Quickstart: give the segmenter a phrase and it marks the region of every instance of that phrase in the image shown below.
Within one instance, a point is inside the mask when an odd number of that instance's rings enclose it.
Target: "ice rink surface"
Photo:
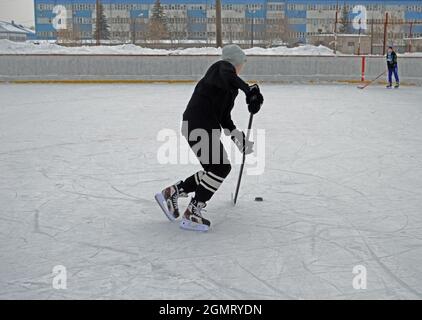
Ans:
[[[261,85],[266,100],[262,112],[255,117],[254,128],[266,129],[266,159],[264,175],[244,177],[238,205],[234,208],[229,200],[237,178],[238,165],[207,207],[206,217],[211,219],[213,227],[209,233],[196,233],[181,230],[167,220],[154,201],[154,193],[200,169],[198,165],[164,165],[157,162],[157,151],[162,144],[156,136],[164,127],[178,132],[181,115],[193,89],[193,85],[2,85],[0,92],[0,299],[105,299],[174,299],[315,299],[422,298],[422,89],[414,86],[388,91],[380,86],[359,90],[354,86],[330,85]],[[67,289],[57,290],[52,288],[53,268],[61,264],[67,269]],[[353,267],[363,265],[367,271],[367,289],[353,289]],[[243,96],[240,92],[233,116],[239,127],[245,127],[248,120]],[[264,202],[253,202],[255,196],[263,196]]]

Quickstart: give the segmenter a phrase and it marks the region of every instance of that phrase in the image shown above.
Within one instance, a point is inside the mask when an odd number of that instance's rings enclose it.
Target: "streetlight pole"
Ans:
[[[73,4],[72,5],[72,38],[71,40],[72,44],[76,44],[76,35],[75,28],[76,30],[75,25],[75,12]]]
[[[216,47],[222,47],[222,26],[221,7],[221,0],[216,0],[215,4],[216,8]]]
[[[412,51],[412,46],[413,30],[413,22],[410,22],[409,38],[409,42],[408,51],[410,54]]]
[[[361,53],[361,19],[359,19],[359,38],[358,51],[358,55],[362,54]]]
[[[337,37],[338,29],[337,31],[338,21],[338,11],[339,5],[338,1],[337,1],[335,17],[334,35],[334,54],[337,54]]]
[[[374,50],[373,50],[374,34],[374,18],[372,13],[371,22],[371,55],[373,55]]]
[[[132,44],[135,44],[135,19],[137,18],[131,17],[131,36]]]
[[[98,46],[100,45],[101,37],[100,20],[100,4],[99,0],[96,0],[96,45]]]
[[[251,48],[253,48],[254,44],[254,18],[256,11],[257,10],[253,10],[249,12],[252,14],[251,25]]]
[[[383,55],[387,54],[386,53],[386,50],[387,42],[388,20],[389,16],[387,11],[385,15],[384,28],[384,32],[383,49]]]

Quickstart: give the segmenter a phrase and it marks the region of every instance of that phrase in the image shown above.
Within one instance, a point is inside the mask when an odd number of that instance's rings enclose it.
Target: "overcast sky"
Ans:
[[[17,23],[19,23],[29,27],[34,25],[34,0],[0,0],[0,20],[9,22],[13,20]]]

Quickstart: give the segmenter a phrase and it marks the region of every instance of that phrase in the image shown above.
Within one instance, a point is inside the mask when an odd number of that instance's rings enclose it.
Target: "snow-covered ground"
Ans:
[[[0,298],[62,299],[75,298],[177,298],[195,299],[222,298],[290,299],[325,298],[339,299],[394,298],[422,298],[422,128],[421,89],[411,87],[391,91],[375,86],[361,91],[352,86],[262,85],[266,101],[262,112],[255,117],[254,128],[266,129],[266,166],[263,176],[244,176],[238,205],[234,208],[229,201],[239,171],[237,166],[210,203],[206,215],[213,221],[213,228],[208,234],[183,231],[166,219],[152,198],[155,192],[199,169],[197,165],[162,165],[157,162],[157,151],[163,143],[157,141],[157,134],[164,128],[178,130],[180,117],[194,85],[158,85],[0,85]],[[61,264],[67,269],[67,290],[57,290],[52,288],[53,268]],[[353,269],[358,264],[367,268],[367,290],[353,289]],[[240,127],[248,121],[241,93],[233,117]],[[253,202],[255,196],[264,196],[264,202]]]
[[[21,42],[15,42],[0,39],[0,54],[58,54],[81,55],[101,54],[108,55],[221,55],[221,48],[209,47],[203,47],[167,50],[168,49],[154,49],[142,47],[133,44],[113,45],[89,46],[85,45],[77,47],[67,47],[56,44],[49,41],[41,41],[34,43],[33,41]],[[307,44],[293,48],[289,48],[285,46],[278,46],[271,48],[254,47],[254,48],[245,49],[246,55],[282,56],[291,55],[304,56],[335,56],[334,52],[329,48],[322,45],[316,46]],[[422,57],[422,52],[399,54],[400,56],[411,57]],[[343,54],[337,51],[338,56]]]
[[[138,46],[131,44],[108,46],[94,46],[66,47],[48,42],[40,42],[38,45],[31,42],[20,43],[7,40],[0,40],[0,54],[84,54],[88,54],[127,55],[221,55],[221,48],[209,47],[190,48],[170,50],[162,49],[152,49]],[[258,47],[245,50],[246,54],[252,55],[334,55],[332,50],[323,46],[304,45],[296,48],[288,48],[285,46],[281,46],[267,49]]]

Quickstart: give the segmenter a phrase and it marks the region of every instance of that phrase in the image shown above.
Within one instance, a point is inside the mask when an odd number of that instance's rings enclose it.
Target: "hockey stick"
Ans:
[[[378,76],[373,80],[366,84],[362,86],[358,86],[359,89],[364,89],[376,81],[386,73],[386,70]]]
[[[243,154],[242,163],[240,169],[238,180],[233,201],[233,205],[236,205],[242,177],[245,163],[246,158],[246,154],[244,152]],[[247,130],[246,139],[245,141],[248,141],[250,136],[250,132],[252,127],[253,115],[254,114],[250,113],[249,121]]]

